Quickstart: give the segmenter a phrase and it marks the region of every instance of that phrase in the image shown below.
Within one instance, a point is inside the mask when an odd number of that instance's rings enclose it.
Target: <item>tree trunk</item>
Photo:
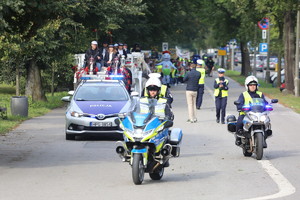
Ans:
[[[294,15],[292,11],[288,11],[285,13],[284,20],[284,41],[285,67],[284,65],[285,71],[285,77],[286,89],[291,92],[293,92],[294,88],[294,71],[295,61],[295,43],[294,26],[295,24]]]
[[[282,54],[279,50],[278,56],[278,60],[277,73],[277,87],[280,87],[281,83],[281,70],[282,66],[281,65]]]
[[[244,42],[241,42],[240,45],[241,50],[242,62],[241,74],[242,76],[246,76],[250,75],[251,71],[250,60],[249,52],[247,46],[248,45]]]
[[[19,67],[19,63],[16,63],[16,96],[20,96],[20,76]]]
[[[31,59],[29,62],[28,68],[27,71],[27,77],[25,94],[32,97],[32,101],[47,101],[47,100],[42,88],[41,76],[41,72],[39,67],[37,64],[35,59]]]

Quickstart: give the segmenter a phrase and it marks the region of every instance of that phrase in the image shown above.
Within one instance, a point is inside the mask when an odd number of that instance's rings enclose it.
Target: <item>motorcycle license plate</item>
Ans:
[[[90,122],[90,126],[95,127],[111,127],[112,125],[112,123],[110,122]]]

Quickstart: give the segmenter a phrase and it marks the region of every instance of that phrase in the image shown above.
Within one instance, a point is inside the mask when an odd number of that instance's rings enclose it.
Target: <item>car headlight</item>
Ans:
[[[268,116],[267,115],[264,115],[260,116],[260,121],[263,122],[267,120],[268,118]]]
[[[251,117],[252,121],[258,121],[258,117],[256,115],[250,114],[250,119]]]
[[[83,115],[83,113],[79,113],[75,111],[73,111],[72,113],[71,111],[71,116],[76,117],[82,117]]]

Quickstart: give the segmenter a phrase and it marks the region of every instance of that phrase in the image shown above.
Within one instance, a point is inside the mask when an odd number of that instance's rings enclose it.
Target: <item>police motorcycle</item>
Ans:
[[[124,141],[118,141],[117,144],[116,150],[123,162],[129,162],[132,168],[132,177],[134,184],[139,185],[144,181],[144,173],[149,173],[150,178],[153,180],[160,180],[163,176],[164,172],[164,168],[169,166],[169,159],[172,157],[178,157],[180,154],[180,145],[183,135],[182,130],[178,128],[173,128],[170,132],[169,128],[173,126],[173,121],[167,120],[154,114],[155,107],[159,106],[156,99],[149,99],[149,104],[147,105],[139,101],[141,108],[125,114],[120,112],[119,117],[116,121],[124,132],[123,133]],[[141,112],[143,106],[146,106],[149,112]]]
[[[227,128],[229,132],[235,134],[235,137],[241,137],[241,143],[242,143],[240,147],[243,149],[243,153],[245,157],[250,157],[254,152],[256,155],[256,159],[261,160],[263,156],[263,148],[267,148],[266,143],[266,139],[270,136],[272,136],[271,124],[270,122],[269,113],[273,110],[273,106],[270,104],[265,105],[263,98],[253,98],[253,102],[248,105],[244,105],[242,108],[242,111],[245,112],[245,116],[243,120],[243,132],[242,136],[236,135],[236,123],[237,121],[235,115],[229,115],[226,120],[228,125]],[[272,99],[270,103],[276,103],[279,101],[276,99]],[[235,101],[234,104],[236,105],[240,105],[240,101]]]

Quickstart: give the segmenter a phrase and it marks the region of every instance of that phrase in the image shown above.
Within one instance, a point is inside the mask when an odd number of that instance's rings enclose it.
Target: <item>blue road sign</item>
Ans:
[[[259,50],[260,54],[266,54],[268,51],[268,43],[260,43],[259,46]]]

